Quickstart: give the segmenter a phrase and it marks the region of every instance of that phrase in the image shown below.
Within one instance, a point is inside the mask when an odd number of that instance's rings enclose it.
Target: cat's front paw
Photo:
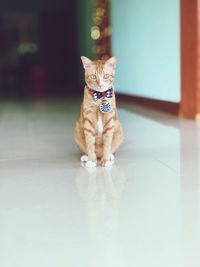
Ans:
[[[82,155],[80,159],[81,162],[87,162],[88,160],[88,156],[86,155]]]
[[[92,161],[88,161],[85,163],[85,167],[88,168],[95,168],[96,166],[96,162]]]
[[[104,167],[111,167],[113,165],[114,161],[115,158],[113,154],[109,154],[111,155],[107,158],[102,158],[101,161],[101,165]]]
[[[113,161],[109,160],[105,161],[106,160],[102,160],[101,163],[102,166],[105,167],[111,167],[113,165]]]

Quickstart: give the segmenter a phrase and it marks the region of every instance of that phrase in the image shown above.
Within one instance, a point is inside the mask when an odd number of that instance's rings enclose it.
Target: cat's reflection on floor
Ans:
[[[78,191],[83,202],[88,223],[88,228],[90,239],[90,249],[88,267],[96,267],[105,266],[113,267],[111,266],[119,267],[123,266],[123,260],[120,236],[120,205],[122,194],[126,180],[122,170],[114,165],[111,169],[99,168],[93,171],[81,167],[78,172],[76,178],[76,183]]]

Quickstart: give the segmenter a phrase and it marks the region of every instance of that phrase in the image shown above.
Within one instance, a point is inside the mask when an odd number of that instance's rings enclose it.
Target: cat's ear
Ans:
[[[92,65],[92,61],[88,58],[84,56],[81,56],[81,58],[83,65],[84,69],[85,69],[91,66]]]
[[[105,64],[110,66],[114,68],[116,67],[117,60],[116,57],[112,56],[114,57],[109,58],[105,63]]]

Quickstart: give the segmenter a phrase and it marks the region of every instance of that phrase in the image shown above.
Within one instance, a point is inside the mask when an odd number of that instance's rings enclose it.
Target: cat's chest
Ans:
[[[98,134],[102,134],[103,132],[103,125],[102,118],[99,114],[96,127],[96,132],[97,130]]]

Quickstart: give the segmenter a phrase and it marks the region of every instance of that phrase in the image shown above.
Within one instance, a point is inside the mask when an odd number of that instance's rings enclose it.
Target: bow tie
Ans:
[[[89,88],[89,92],[92,94],[94,102],[95,101],[96,101],[101,98],[104,97],[108,98],[112,98],[113,96],[113,88],[111,88],[103,92],[96,91],[92,89]]]

